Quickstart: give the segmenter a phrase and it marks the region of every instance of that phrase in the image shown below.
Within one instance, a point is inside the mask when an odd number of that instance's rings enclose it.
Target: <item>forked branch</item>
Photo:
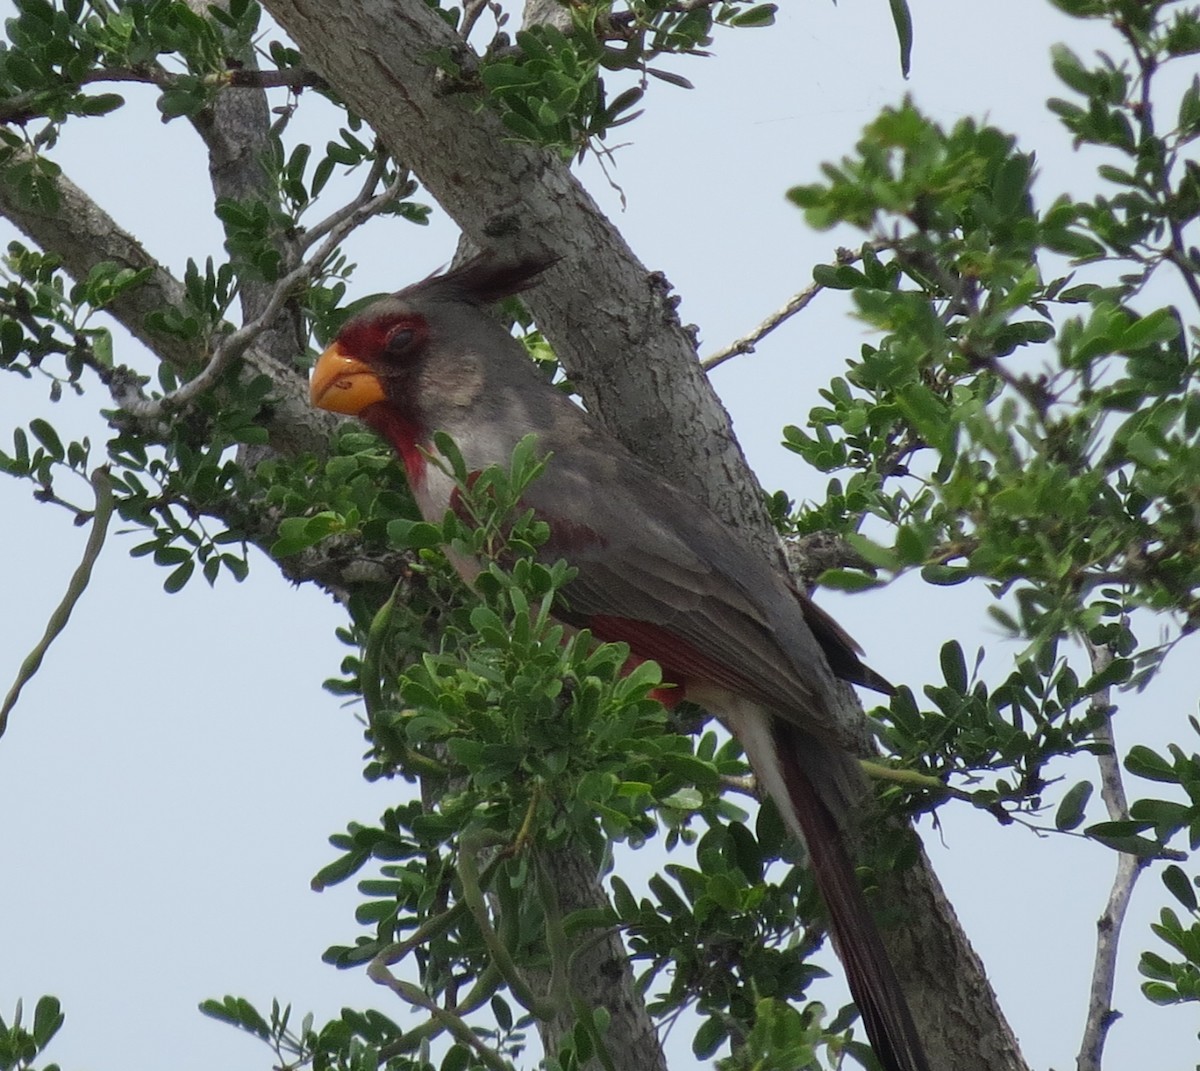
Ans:
[[[401,171],[386,189],[377,195],[373,193],[378,173],[373,168],[370,180],[355,199],[319,225],[326,234],[325,239],[310,258],[279,279],[266,305],[255,319],[227,335],[218,343],[203,370],[176,390],[154,400],[130,391],[126,382],[120,391],[114,390],[114,399],[123,411],[138,419],[156,420],[182,409],[211,388],[239,357],[273,324],[284,305],[300,287],[316,274],[350,232],[385,208],[410,187],[409,173]]]

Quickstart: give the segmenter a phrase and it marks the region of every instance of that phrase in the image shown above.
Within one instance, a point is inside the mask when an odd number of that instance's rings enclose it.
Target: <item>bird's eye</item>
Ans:
[[[402,325],[393,329],[386,337],[383,350],[385,358],[393,359],[401,357],[411,348],[417,334],[411,326]]]

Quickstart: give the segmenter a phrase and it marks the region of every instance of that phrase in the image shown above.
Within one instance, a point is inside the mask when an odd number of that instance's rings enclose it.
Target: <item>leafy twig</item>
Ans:
[[[1198,266],[1187,245],[1183,232],[1183,225],[1169,209],[1170,202],[1178,196],[1170,181],[1170,171],[1176,161],[1178,150],[1178,143],[1169,154],[1163,145],[1164,157],[1152,173],[1157,173],[1156,192],[1161,196],[1171,240],[1169,246],[1163,253],[1163,259],[1173,264],[1179,271],[1193,301],[1200,307],[1200,282],[1197,278]],[[1139,68],[1140,96],[1131,109],[1139,124],[1138,145],[1149,146],[1159,140],[1155,131],[1152,86],[1154,76],[1159,67],[1159,60],[1153,53],[1146,50],[1138,33],[1129,25],[1122,22],[1117,27],[1132,51]]]
[[[237,68],[201,77],[200,84],[217,88],[244,88],[265,89],[278,87],[299,88],[325,85],[324,80],[312,70],[299,67],[266,71]],[[150,84],[164,90],[183,85],[191,86],[196,83],[196,77],[168,72],[157,64],[131,67],[100,67],[87,72],[77,80],[66,80],[52,88],[67,91],[79,90],[88,85],[103,83],[127,83]],[[47,101],[49,86],[13,96],[0,103],[0,124],[23,124],[45,113],[38,107]]]
[[[72,576],[63,599],[52,614],[42,638],[23,662],[0,710],[0,737],[6,731],[9,714],[15,705],[24,686],[37,672],[50,645],[64,629],[75,606],[88,585],[93,567],[102,549],[114,506],[114,502],[108,467],[100,466],[92,473],[91,482],[95,496],[95,508],[92,514],[92,527],[81,561]]]

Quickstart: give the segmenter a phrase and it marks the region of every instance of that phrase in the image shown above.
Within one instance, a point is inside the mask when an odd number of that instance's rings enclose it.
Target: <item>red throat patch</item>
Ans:
[[[426,461],[421,441],[425,430],[398,412],[394,407],[384,401],[370,406],[360,414],[360,418],[390,443],[400,456],[405,467],[410,486],[415,493],[424,486]]]

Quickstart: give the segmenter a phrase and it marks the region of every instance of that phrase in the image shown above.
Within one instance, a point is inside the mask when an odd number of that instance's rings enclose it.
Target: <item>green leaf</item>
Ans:
[[[931,564],[923,567],[921,571],[922,578],[928,583],[939,586],[954,586],[965,582],[971,579],[976,575],[974,571],[968,568],[941,564]]]
[[[900,49],[900,65],[903,76],[907,78],[910,72],[913,41],[913,23],[907,0],[888,0],[895,28]]]
[[[1151,822],[1117,821],[1095,823],[1084,830],[1086,836],[1118,851],[1144,858],[1156,858],[1161,852],[1160,844],[1139,835],[1140,831],[1147,829],[1151,826]]]
[[[1200,76],[1195,76],[1191,84],[1181,98],[1178,116],[1178,125],[1183,139],[1189,139],[1200,131]]]
[[[658,79],[680,88],[690,90],[694,88],[693,84],[690,80],[683,76],[671,71],[659,68],[646,68],[646,73]]]
[[[1018,212],[1029,187],[1032,168],[1030,158],[1023,154],[1017,154],[1004,161],[997,173],[992,187],[992,198],[996,209],[1007,215]]]
[[[111,112],[124,105],[124,98],[118,94],[112,93],[107,93],[77,98],[75,106],[81,115],[88,116],[100,116]]]
[[[1162,878],[1164,884],[1176,899],[1190,912],[1195,914],[1198,907],[1196,889],[1193,882],[1179,866],[1171,864],[1164,871]]]
[[[164,91],[158,99],[158,108],[165,120],[186,116],[190,118],[198,114],[203,108],[205,104],[205,95],[196,88],[171,88]]]
[[[858,533],[848,533],[845,538],[850,547],[871,566],[894,571],[900,569],[900,558],[894,550],[880,545]]]
[[[319,892],[328,887],[343,882],[359,870],[370,858],[372,853],[367,849],[356,849],[340,857],[331,863],[320,869],[311,882],[312,889]]]
[[[1130,807],[1130,817],[1139,822],[1151,824],[1159,839],[1164,841],[1183,828],[1196,817],[1195,808],[1174,801],[1151,799],[1138,799]]]
[[[826,288],[847,290],[869,285],[869,281],[866,275],[851,265],[845,264],[833,265],[819,264],[813,267],[812,273],[814,282]]]
[[[61,441],[55,429],[46,421],[40,418],[34,418],[29,425],[30,430],[50,455],[58,461],[63,461],[65,457],[65,451]]]
[[[1172,308],[1159,308],[1135,321],[1126,328],[1121,335],[1118,344],[1119,351],[1126,352],[1136,350],[1155,343],[1164,343],[1173,341],[1180,335],[1181,327],[1176,310]]]
[[[692,811],[700,809],[704,801],[703,796],[697,789],[684,787],[659,802],[662,806],[677,810]]]
[[[1146,982],[1141,986],[1143,994],[1151,1003],[1164,1006],[1180,1003],[1183,999],[1175,987],[1159,982]]]
[[[1057,810],[1055,817],[1055,825],[1059,830],[1066,831],[1072,830],[1081,825],[1085,817],[1086,806],[1094,790],[1093,783],[1085,780],[1077,783],[1065,794]]]
[[[1084,683],[1081,690],[1086,694],[1093,694],[1116,684],[1121,684],[1130,679],[1134,666],[1132,660],[1123,658],[1114,658],[1105,668]]]
[[[949,687],[961,695],[967,693],[969,685],[968,674],[964,655],[960,644],[954,640],[950,640],[943,645],[940,652],[940,660],[943,677]]]
[[[833,590],[839,590],[853,593],[884,586],[884,582],[875,577],[855,570],[845,569],[831,569],[823,572],[817,579],[818,585]]]
[[[39,1050],[44,1049],[61,1027],[65,1018],[61,1010],[60,1002],[54,996],[42,996],[36,1006],[32,1031],[33,1039]]]
[[[389,542],[393,545],[414,550],[431,549],[441,546],[443,539],[442,527],[423,521],[414,521],[402,518],[389,522],[386,529]]]
[[[195,559],[190,557],[170,573],[164,582],[163,587],[168,594],[175,594],[184,587],[190,578],[195,568]]]
[[[1168,761],[1151,749],[1143,745],[1135,745],[1130,748],[1124,761],[1125,768],[1134,775],[1157,782],[1178,784],[1181,776]]]
[[[761,27],[773,25],[777,11],[777,5],[770,3],[753,6],[731,17],[728,22],[729,26],[740,27]]]
[[[502,61],[484,66],[480,73],[481,79],[488,90],[497,91],[519,87],[532,89],[540,84],[537,75],[526,66],[507,61]]]
[[[243,1029],[256,1036],[265,1040],[270,1037],[270,1029],[266,1021],[258,1011],[245,999],[226,995],[224,1001],[207,1000],[202,1002],[199,1007],[203,1014]]]

